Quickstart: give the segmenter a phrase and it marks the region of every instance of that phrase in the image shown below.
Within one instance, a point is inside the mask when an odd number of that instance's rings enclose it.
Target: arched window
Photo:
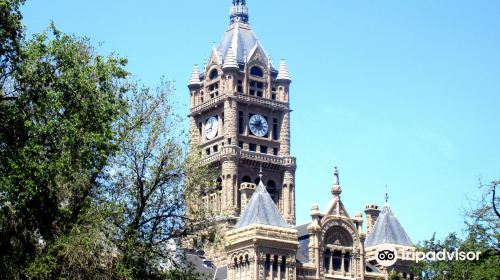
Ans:
[[[220,176],[218,179],[217,177],[216,184],[216,190],[218,191],[222,191],[222,179]]]
[[[259,67],[255,66],[250,69],[250,74],[254,76],[261,77],[265,76],[264,75],[263,70]]]
[[[210,80],[216,79],[218,77],[218,73],[217,69],[213,69],[212,71],[211,69],[209,76]]]
[[[345,229],[339,226],[333,226],[327,230],[324,237],[324,241],[326,249],[324,252],[324,267],[325,271],[330,272],[338,272],[345,273],[350,271],[351,255],[350,251],[352,250],[353,244],[353,239],[350,233]]]
[[[210,80],[216,79],[218,76],[219,75],[217,69],[213,69],[210,73],[209,76]]]
[[[250,177],[249,176],[245,176],[242,178],[242,182],[245,183],[251,183],[252,181]]]

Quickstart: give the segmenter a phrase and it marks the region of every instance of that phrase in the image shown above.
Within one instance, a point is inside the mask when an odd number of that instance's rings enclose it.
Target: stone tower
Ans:
[[[188,87],[190,92],[190,148],[199,150],[204,163],[217,170],[219,187],[202,199],[200,203],[212,210],[219,216],[219,221],[225,221],[228,229],[235,225],[244,207],[259,183],[259,167],[266,173],[265,185],[269,194],[288,224],[295,224],[295,158],[290,155],[290,121],[289,88],[291,81],[284,59],[278,68],[274,67],[269,55],[264,50],[250,26],[246,1],[234,0],[230,12],[230,24],[217,47],[213,47],[209,59],[201,70],[195,65]]]
[[[369,204],[365,206],[366,224],[366,231],[367,235],[370,234],[381,211],[378,205],[373,204]]]
[[[296,229],[290,228],[278,211],[277,207],[267,191],[262,181],[258,185],[247,206],[233,230],[226,232],[225,246],[227,257],[227,279],[252,280],[264,280],[268,279],[277,280],[292,280],[296,279],[296,255],[299,243]]]

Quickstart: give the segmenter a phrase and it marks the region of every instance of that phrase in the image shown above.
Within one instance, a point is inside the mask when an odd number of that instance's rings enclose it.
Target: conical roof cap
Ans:
[[[278,80],[283,80],[290,81],[292,80],[289,74],[286,63],[284,59],[282,59],[280,65],[278,74],[277,79]]]
[[[383,209],[376,222],[373,229],[366,239],[365,244],[366,248],[384,244],[398,245],[407,246],[411,247],[414,246],[406,232],[392,211],[388,204],[386,204]]]
[[[258,185],[247,206],[235,226],[236,229],[258,224],[274,226],[278,227],[289,228],[289,226],[279,212],[276,205],[267,191],[264,185],[261,180]]]
[[[236,60],[236,57],[232,49],[233,48],[229,48],[227,55],[224,61],[223,68],[224,69],[239,69],[239,67]]]
[[[193,70],[191,78],[188,84],[188,86],[196,85],[200,85],[201,84],[199,71],[198,66],[199,65],[195,65]]]

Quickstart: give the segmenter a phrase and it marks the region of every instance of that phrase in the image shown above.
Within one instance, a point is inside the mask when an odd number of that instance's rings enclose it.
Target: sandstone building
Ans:
[[[276,67],[251,28],[246,0],[234,0],[230,12],[230,24],[218,46],[213,47],[210,58],[201,69],[195,65],[188,87],[190,94],[190,146],[200,151],[204,163],[219,172],[218,185],[216,189],[200,199],[199,206],[208,208],[216,214],[220,230],[220,244],[206,247],[203,256],[191,255],[189,261],[200,264],[215,263],[213,271],[215,279],[259,280],[264,279],[288,280],[297,279],[384,279],[389,270],[398,270],[410,279],[409,262],[400,262],[386,270],[375,262],[378,245],[387,244],[413,250],[413,245],[387,204],[381,211],[377,205],[367,205],[365,211],[366,219],[359,212],[352,218],[342,204],[339,172],[335,169],[330,204],[322,211],[314,204],[311,209],[311,223],[295,226],[295,180],[296,160],[290,153],[290,87],[292,80],[284,60]],[[363,232],[362,224],[366,220],[367,233]]]

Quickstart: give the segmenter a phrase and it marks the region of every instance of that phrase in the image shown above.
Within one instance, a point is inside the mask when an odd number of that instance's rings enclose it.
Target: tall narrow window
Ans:
[[[344,260],[344,268],[345,272],[349,272],[350,270],[350,262],[351,258],[349,253],[348,251],[345,255]]]
[[[244,113],[241,111],[239,111],[239,133],[242,134],[244,133]]]
[[[249,144],[249,151],[254,152],[256,152],[256,144]]]
[[[278,120],[277,118],[273,118],[273,130],[272,134],[273,140],[279,140],[278,125]]]
[[[268,151],[268,147],[266,146],[261,146],[260,148],[260,152],[263,154],[267,154]]]
[[[286,272],[286,257],[284,256],[282,256],[281,261],[280,268],[282,273]]]
[[[274,257],[273,266],[273,271],[277,271],[278,265],[278,256],[275,255]]]
[[[202,124],[200,121],[198,124],[199,141],[201,141],[202,137]]]
[[[340,271],[341,267],[341,264],[343,260],[342,257],[342,253],[338,251],[334,251],[333,254],[333,270],[336,271]]]
[[[264,268],[266,272],[269,271],[270,267],[270,256],[268,253],[266,256],[265,265],[264,263]]]

